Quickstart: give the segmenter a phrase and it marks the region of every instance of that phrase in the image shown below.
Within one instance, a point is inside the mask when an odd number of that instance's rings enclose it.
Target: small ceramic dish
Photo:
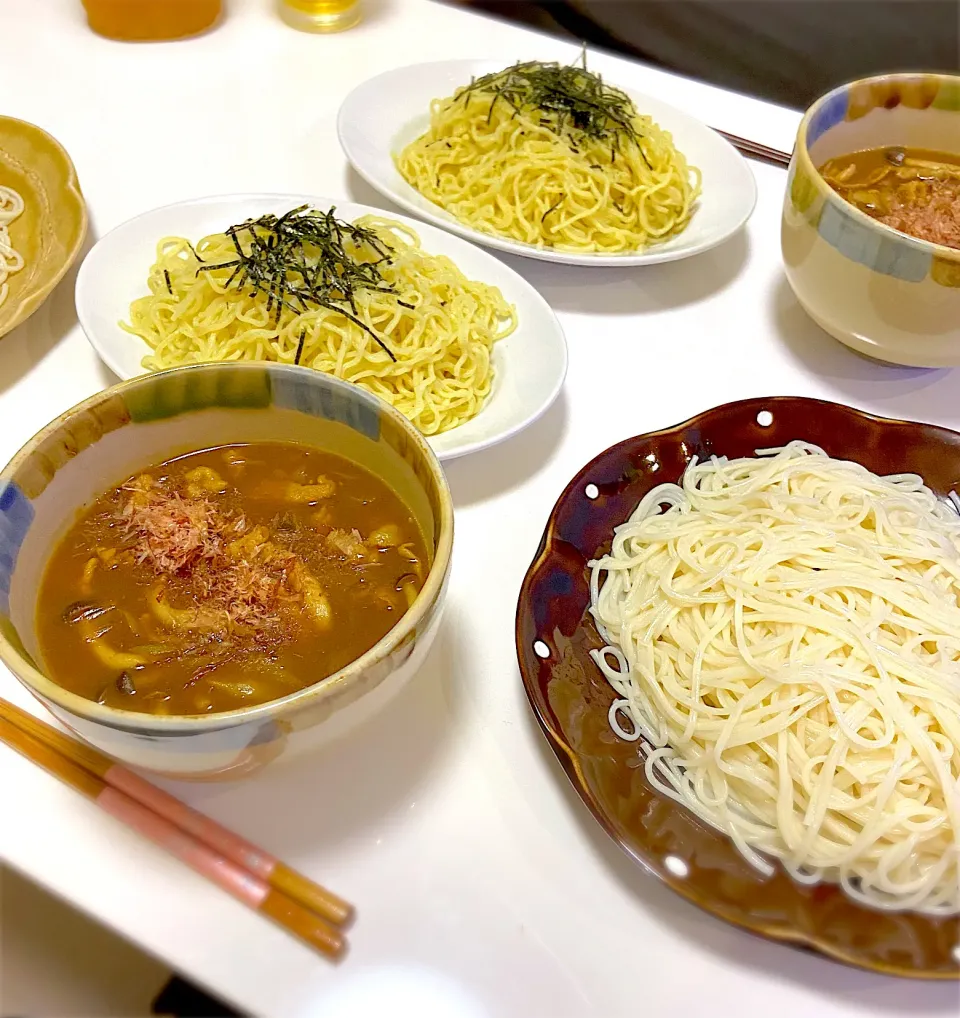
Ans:
[[[459,60],[412,65],[387,71],[359,85],[345,98],[338,115],[338,135],[345,154],[358,173],[372,186],[409,212],[478,244],[512,254],[558,263],[592,266],[642,265],[678,260],[707,251],[733,236],[748,221],[756,202],[756,184],[747,162],[728,142],[701,122],[660,100],[625,88],[640,110],[672,134],[676,146],[703,175],[702,193],[688,226],[675,237],[637,253],[599,254],[556,251],[476,231],[425,197],[403,179],[395,165],[393,156],[428,129],[431,100],[450,95],[477,76],[502,69],[511,61]]]
[[[445,594],[453,539],[453,507],[443,471],[431,449],[408,420],[379,398],[330,376],[293,366],[222,363],[181,368],[141,377],[101,392],[59,417],[29,441],[0,473],[0,660],[58,719],[88,742],[117,759],[143,769],[182,778],[241,777],[279,756],[338,734],[389,699],[418,668],[436,634]],[[157,716],[110,708],[64,690],[44,674],[36,636],[37,593],[49,556],[82,507],[142,467],[194,450],[224,444],[273,440],[294,442],[347,457],[386,481],[412,510],[432,557],[426,581],[412,606],[376,645],[344,668],[287,697],[250,707],[203,716]]]
[[[877,473],[916,472],[941,496],[960,488],[960,434],[933,426],[878,418],[847,407],[811,399],[778,397],[747,400],[715,408],[672,428],[632,438],[611,447],[583,468],[567,486],[550,516],[543,539],[521,588],[516,619],[516,647],[526,694],[550,744],[576,790],[607,833],[651,873],[698,906],[720,918],[769,939],[811,949],[847,963],[893,975],[952,980],[960,976],[960,928],[955,917],[939,919],[915,914],[873,911],[851,900],[836,884],[800,885],[779,868],[767,879],[745,860],[727,837],[648,785],[636,745],[618,739],[609,728],[608,709],[615,696],[588,653],[603,645],[589,615],[589,573],[586,562],[609,549],[613,532],[655,484],[678,481],[692,456],[750,456],[758,449],[805,438],[834,456],[856,460]]]
[[[8,277],[9,290],[6,299],[0,307],[0,337],[27,319],[43,302],[68,270],[78,254],[86,232],[87,214],[74,166],[65,149],[50,135],[35,125],[10,117],[0,116],[0,184],[15,189],[24,200],[24,212],[9,225],[10,243],[24,257],[25,267]]]
[[[200,198],[151,210],[123,223],[105,235],[86,256],[76,279],[76,313],[88,340],[109,368],[123,380],[143,373],[142,359],[151,352],[144,340],[121,329],[118,322],[128,319],[130,303],[148,292],[147,279],[160,237],[182,236],[196,240],[240,222],[272,212],[278,215],[305,203],[324,210],[336,205],[338,217],[350,221],[369,214],[385,216],[384,210],[309,194],[248,194]],[[481,411],[473,419],[427,440],[441,460],[459,457],[506,440],[538,419],[557,398],[567,371],[567,349],[563,331],[552,309],[532,285],[496,257],[448,233],[400,216],[386,216],[415,230],[428,253],[448,256],[467,277],[499,287],[503,297],[517,309],[517,329],[493,346],[492,361],[495,372],[492,391]]]
[[[862,150],[892,146],[917,147],[955,153],[960,159],[960,75],[904,73],[871,77],[838,87],[813,103],[802,120],[790,165],[782,215],[781,246],[787,278],[800,304],[823,329],[851,348],[876,359],[911,366],[938,367],[960,365],[960,250],[911,237],[871,218],[835,193],[817,170],[829,159]]]

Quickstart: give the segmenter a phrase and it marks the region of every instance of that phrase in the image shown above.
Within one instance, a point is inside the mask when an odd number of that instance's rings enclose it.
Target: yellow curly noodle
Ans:
[[[458,90],[452,97],[432,101],[430,129],[395,157],[397,168],[406,181],[426,197],[477,231],[559,251],[612,254],[638,251],[678,234],[688,225],[701,189],[701,175],[675,147],[670,134],[638,111],[630,98],[579,68],[559,69],[562,74],[576,73],[571,87],[574,92],[585,82],[623,112],[623,124],[608,120],[589,133],[578,128],[575,121],[525,100],[529,80],[541,68],[556,69],[558,65],[522,64]],[[521,84],[504,99],[500,85],[513,74]]]
[[[468,279],[449,258],[425,253],[415,232],[398,222],[367,215],[353,225],[373,230],[391,256],[378,266],[384,283],[394,286],[395,294],[365,288],[354,293],[355,316],[387,346],[395,359],[368,333],[340,311],[318,306],[297,314],[285,306],[278,320],[264,293],[230,283],[231,267],[199,272],[200,265],[233,261],[237,254],[230,237],[222,233],[205,237],[193,248],[185,237],[161,238],[148,280],[150,295],[135,300],[130,307],[130,323],[120,323],[124,329],[142,338],[154,351],[142,363],[149,371],[206,361],[273,361],[310,367],[360,385],[391,403],[428,436],[454,429],[480,413],[493,384],[492,346],[517,328],[516,312],[496,287]],[[346,242],[347,249],[359,260],[376,260],[376,256]]]

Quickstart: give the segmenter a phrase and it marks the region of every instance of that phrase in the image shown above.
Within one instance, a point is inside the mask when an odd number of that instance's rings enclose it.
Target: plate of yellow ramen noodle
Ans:
[[[748,220],[756,201],[755,179],[742,157],[716,132],[658,99],[629,91],[609,81],[583,59],[569,64],[528,59],[509,66],[497,61],[461,60],[414,65],[388,71],[361,84],[343,101],[337,129],[344,152],[362,178],[402,207],[435,224],[495,249],[544,260],[583,265],[640,264],[678,260],[710,249],[736,233]]]
[[[534,288],[498,259],[445,232],[365,206],[306,195],[240,195],[199,199],[150,211],[112,230],[91,250],[78,275],[75,298],[82,328],[102,359],[121,378],[195,363],[263,361],[294,365],[331,374],[359,386],[392,404],[418,428],[441,458],[453,458],[506,439],[531,423],[551,405],[562,385],[568,361],[565,340],[556,316]]]

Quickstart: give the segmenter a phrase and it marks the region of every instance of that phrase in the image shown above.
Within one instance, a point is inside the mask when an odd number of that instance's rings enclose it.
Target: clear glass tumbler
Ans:
[[[362,14],[360,0],[279,0],[280,12],[286,22],[299,30],[315,32],[338,32],[354,27],[361,19]]]

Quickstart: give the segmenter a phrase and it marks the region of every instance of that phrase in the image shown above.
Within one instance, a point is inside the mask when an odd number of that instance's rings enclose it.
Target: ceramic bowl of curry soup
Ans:
[[[960,247],[953,246],[954,227],[941,220],[938,231],[920,231],[944,240],[942,244],[897,230],[840,196],[820,172],[828,161],[867,150],[888,150],[893,163],[905,153],[942,153],[960,164],[960,76],[928,73],[897,73],[862,79],[834,89],[811,105],[801,123],[790,165],[782,215],[781,244],[786,276],[800,304],[823,329],[854,350],[875,359],[908,366],[936,367],[960,365]]]
[[[453,510],[448,488],[437,458],[410,422],[382,400],[337,378],[293,366],[219,363],[186,367],[140,377],[105,390],[65,413],[28,442],[0,473],[0,660],[62,723],[93,746],[127,764],[172,777],[206,779],[241,777],[277,758],[335,737],[384,704],[420,666],[436,634],[446,589],[453,540]],[[418,594],[384,636],[348,664],[283,697],[218,713],[159,715],[122,709],[70,692],[51,679],[38,636],[38,607],[47,564],[80,515],[103,494],[146,469],[189,452],[221,446],[278,441],[338,456],[365,469],[400,498],[421,535],[427,558]]]

